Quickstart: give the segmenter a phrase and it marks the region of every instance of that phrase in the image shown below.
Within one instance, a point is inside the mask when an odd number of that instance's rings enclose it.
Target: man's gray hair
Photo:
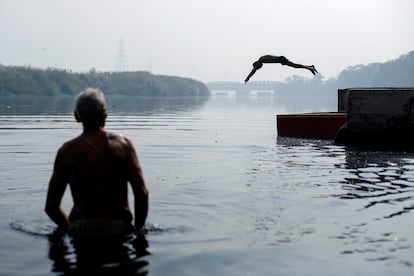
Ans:
[[[92,88],[88,88],[81,92],[80,92],[77,98],[75,112],[78,120],[84,123],[93,123],[91,124],[97,123],[103,119],[104,120],[106,116],[106,103],[104,95],[99,89]]]

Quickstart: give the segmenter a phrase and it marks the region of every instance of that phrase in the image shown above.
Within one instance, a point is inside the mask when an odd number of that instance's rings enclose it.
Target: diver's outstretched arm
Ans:
[[[251,77],[255,74],[256,70],[254,67],[246,78],[245,81],[246,84],[248,82]]]

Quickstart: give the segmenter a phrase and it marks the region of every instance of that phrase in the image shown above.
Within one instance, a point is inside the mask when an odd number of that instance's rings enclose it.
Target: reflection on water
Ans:
[[[413,154],[402,152],[363,151],[350,149],[346,151],[345,163],[337,166],[339,168],[345,168],[350,174],[340,181],[343,192],[335,195],[342,200],[360,202],[360,207],[355,210],[356,214],[365,218],[358,223],[347,225],[339,235],[332,237],[343,241],[343,247],[341,253],[345,255],[363,255],[368,262],[395,262],[406,267],[414,267],[414,259],[408,254],[414,245],[402,233],[409,229],[401,229],[402,225],[395,220],[398,216],[413,214],[414,206],[414,163]],[[364,214],[372,214],[367,220]],[[402,217],[402,222],[407,221]]]
[[[66,275],[147,275],[147,267],[149,262],[141,258],[149,254],[147,250],[148,243],[144,235],[140,234],[123,237],[98,237],[76,238],[70,238],[57,230],[49,236],[49,257],[53,262],[52,271],[62,273]]]
[[[389,218],[409,212],[414,209],[414,160],[407,157],[406,153],[400,153],[396,152],[392,153],[388,152],[364,151],[353,151],[351,150],[346,152],[346,168],[353,174],[345,178],[341,185],[347,192],[338,196],[342,199],[365,199],[366,202],[363,208],[372,208],[378,205],[383,205],[395,206],[396,208],[387,214],[382,214],[382,218]]]
[[[279,138],[275,149],[261,152],[255,160],[252,170],[249,174],[254,179],[249,186],[257,197],[254,204],[261,213],[255,214],[255,226],[251,234],[257,236],[256,243],[261,239],[268,244],[277,245],[284,243],[302,243],[312,240],[318,241],[322,235],[327,235],[333,242],[338,241],[337,252],[345,258],[355,258],[369,262],[382,262],[390,266],[400,266],[410,268],[414,266],[413,252],[413,242],[410,235],[412,228],[410,216],[414,215],[414,153],[359,150],[333,145],[331,141]],[[274,205],[265,202],[278,202]],[[328,244],[327,239],[322,242]],[[321,210],[318,205],[324,206]]]
[[[184,111],[189,111],[203,105],[210,98],[206,97],[151,97],[117,96],[105,95],[110,114],[118,115],[129,114],[127,115],[148,114]],[[18,96],[14,97],[0,97],[0,115],[65,115],[73,113],[75,97],[69,97],[65,96],[59,97],[33,96]]]

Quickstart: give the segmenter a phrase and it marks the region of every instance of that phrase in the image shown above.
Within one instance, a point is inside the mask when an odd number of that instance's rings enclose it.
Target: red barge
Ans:
[[[277,115],[277,128],[278,136],[287,137],[309,138],[326,139],[334,139],[337,132],[346,122],[346,113],[340,112],[317,112],[313,113],[291,114]]]

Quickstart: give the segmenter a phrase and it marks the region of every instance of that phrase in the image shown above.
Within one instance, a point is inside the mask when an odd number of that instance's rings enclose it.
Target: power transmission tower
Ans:
[[[124,42],[122,38],[121,38],[118,43],[118,47],[117,56],[116,62],[115,71],[121,72],[126,71],[126,62],[124,46]]]

